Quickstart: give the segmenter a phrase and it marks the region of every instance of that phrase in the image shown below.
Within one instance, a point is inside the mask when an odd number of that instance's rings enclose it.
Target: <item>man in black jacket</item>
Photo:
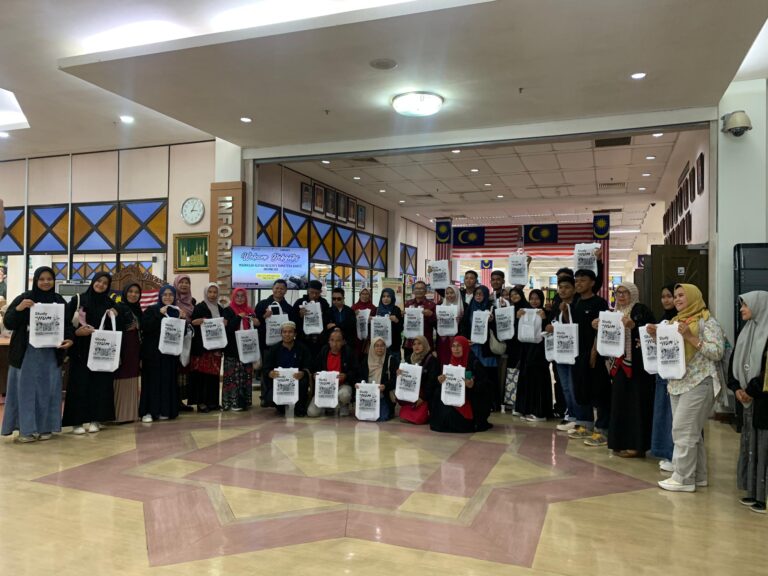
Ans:
[[[474,296],[474,290],[479,286],[477,272],[473,270],[468,270],[464,276],[464,286],[460,290],[461,297],[466,305],[470,304]]]
[[[349,406],[355,384],[359,381],[360,369],[357,361],[350,347],[346,344],[344,336],[340,329],[333,329],[329,337],[328,344],[324,345],[315,360],[314,367],[314,373],[321,371],[339,371],[339,393],[340,415],[344,416],[349,415]],[[345,391],[345,386],[349,388]]]
[[[268,405],[273,406],[273,380],[279,375],[275,368],[295,368],[294,377],[299,379],[298,386],[299,398],[294,408],[294,415],[298,417],[306,416],[309,394],[309,388],[312,364],[311,354],[305,345],[296,340],[296,325],[292,322],[286,322],[282,327],[282,341],[269,348],[264,358],[263,377],[265,388],[268,394],[265,399]],[[280,415],[285,415],[285,405],[278,405],[277,410]]]
[[[343,288],[337,287],[332,290],[332,303],[329,311],[330,321],[325,325],[329,335],[336,329],[340,329],[343,334],[344,340],[347,345],[353,348],[357,338],[356,319],[354,311],[344,303],[345,293]]]
[[[323,332],[319,334],[306,335],[304,331],[304,318],[307,312],[303,306],[309,302],[317,302],[320,304],[322,317],[322,327],[326,327],[330,322],[330,306],[326,299],[322,298],[321,294],[322,290],[322,283],[317,280],[310,280],[308,287],[307,294],[295,302],[293,308],[294,314],[296,318],[297,332],[297,338],[312,349],[317,349],[326,343],[328,334],[327,329],[323,329]]]

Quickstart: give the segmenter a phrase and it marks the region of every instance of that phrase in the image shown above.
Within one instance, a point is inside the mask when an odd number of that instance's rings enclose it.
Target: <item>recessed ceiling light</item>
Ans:
[[[10,134],[7,132],[0,132],[0,138],[6,139],[4,138],[9,138]]]
[[[328,165],[332,162],[328,160],[321,160],[321,163],[325,165]]]
[[[395,96],[392,101],[392,105],[395,111],[402,115],[412,117],[421,117],[433,115],[440,111],[444,102],[443,97],[433,93],[425,92],[410,92]]]
[[[495,197],[502,199],[500,198],[504,198],[504,195],[500,194],[499,194]]]
[[[476,168],[472,168],[471,170],[470,168],[470,172],[474,173],[478,173],[479,171],[480,170]]]
[[[459,149],[455,149],[451,151],[454,154],[460,154],[461,152],[461,150]]]
[[[490,187],[493,185],[490,183],[485,183],[484,186],[486,187]]]
[[[635,80],[640,80],[645,78],[647,74],[643,72],[638,72],[631,74],[631,78]]]
[[[647,160],[655,160],[657,157],[654,155],[648,155],[644,158]]]
[[[645,191],[648,189],[645,187],[640,187],[639,186],[638,191]]]
[[[659,138],[665,135],[662,133],[658,132],[660,133],[654,133],[651,135],[655,138]]]
[[[417,218],[419,215],[420,217],[420,213],[416,213]]]
[[[642,173],[642,176],[645,177],[649,177],[653,174],[645,172],[647,173]]]
[[[639,233],[642,231],[639,229],[627,229],[625,230],[611,230],[610,234],[634,234]]]
[[[404,204],[405,202],[405,200],[399,200],[399,201],[400,204]]]
[[[353,180],[361,180],[361,177],[357,176],[353,176]]]
[[[373,68],[379,70],[391,70],[398,66],[398,63],[394,60],[390,58],[376,58],[378,59],[370,60],[369,65]]]
[[[387,191],[384,189],[379,189],[380,194],[381,193],[385,193]]]
[[[252,122],[252,118],[248,117],[241,117],[240,120],[243,123],[250,123]]]
[[[130,124],[134,123],[135,120],[133,116],[127,115],[121,115],[119,118],[122,123],[126,124]]]
[[[430,224],[431,223],[435,221],[433,219],[429,219]]]

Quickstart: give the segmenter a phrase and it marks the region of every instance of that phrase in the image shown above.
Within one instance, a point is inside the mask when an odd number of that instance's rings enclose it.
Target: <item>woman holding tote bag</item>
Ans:
[[[224,310],[224,317],[227,321],[226,327],[228,339],[228,343],[224,351],[224,377],[222,391],[222,409],[236,411],[246,410],[252,406],[253,363],[243,363],[240,359],[238,351],[236,332],[240,330],[249,330],[254,327],[255,311],[248,305],[246,289],[237,288],[233,290],[230,306]],[[266,350],[261,350],[262,356]]]
[[[78,326],[75,331],[75,342],[70,352],[70,374],[66,393],[62,426],[73,426],[73,434],[97,433],[101,428],[100,422],[115,421],[115,413],[113,384],[115,372],[93,372],[87,366],[88,356],[92,334],[100,324],[103,316],[108,313],[116,319],[117,329],[122,331],[123,327],[114,301],[110,297],[111,274],[100,272],[95,274],[88,289],[80,298],[73,298],[66,307],[66,319],[77,318]]]
[[[117,304],[124,328],[121,352],[121,365],[115,373],[114,388],[115,418],[118,423],[132,422],[138,419],[138,413],[141,365],[140,353],[141,347],[141,321],[143,314],[141,309],[140,302],[142,292],[139,284],[131,284],[123,290],[121,302]]]
[[[218,303],[219,290],[217,283],[209,283],[205,288],[203,300],[193,308],[191,323],[194,329],[191,354],[191,370],[188,382],[188,394],[187,405],[197,405],[198,412],[205,413],[219,409],[220,374],[223,354],[222,349],[209,350],[204,347],[202,332],[204,328],[203,324],[206,319],[224,318],[224,310]]]

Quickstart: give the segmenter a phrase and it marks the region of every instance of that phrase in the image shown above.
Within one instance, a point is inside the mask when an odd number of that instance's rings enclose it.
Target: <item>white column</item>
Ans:
[[[222,139],[216,138],[215,143],[215,182],[221,182],[242,181],[242,149],[238,146]]]
[[[753,129],[739,138],[718,131],[717,146],[717,168],[716,173],[717,189],[710,206],[711,220],[715,223],[714,233],[710,235],[710,296],[713,301],[709,303],[728,336],[733,341],[733,322],[734,300],[739,295],[734,294],[733,247],[740,243],[760,243],[768,241],[768,196],[767,192],[768,132],[766,128],[768,101],[768,79],[732,82],[719,104],[719,116],[738,110],[744,110],[750,117]]]
[[[405,220],[399,215],[398,211],[391,211],[388,220],[388,253],[387,278],[395,278],[400,276],[400,243],[404,241],[406,236],[405,227]]]

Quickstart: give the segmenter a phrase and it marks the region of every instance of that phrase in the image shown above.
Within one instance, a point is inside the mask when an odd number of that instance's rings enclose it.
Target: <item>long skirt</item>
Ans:
[[[531,415],[541,418],[551,418],[553,410],[552,385],[551,375],[549,371],[549,364],[544,357],[543,349],[539,355],[539,349],[528,350],[521,363],[515,406],[515,410],[524,415]],[[540,345],[529,345],[535,347]]]
[[[621,368],[612,379],[612,386],[610,420],[608,439],[608,448],[614,450],[634,450],[643,455],[650,448],[653,412],[654,390],[654,380],[642,371],[636,371],[630,379]]]
[[[445,405],[440,399],[438,394],[429,404],[429,419],[430,429],[437,432],[458,433],[470,433],[475,431],[475,424],[473,420],[467,419],[454,407]]]
[[[674,444],[672,440],[672,415],[670,398],[668,393],[666,380],[657,376],[654,401],[651,453],[655,456],[659,458],[671,461],[673,454]]]
[[[118,422],[132,422],[138,419],[139,393],[139,377],[115,379],[113,385],[114,389],[115,419]]]
[[[206,351],[200,356],[192,357],[192,370],[188,378],[188,388],[187,405],[194,404],[200,406],[215,407],[219,405],[219,390],[222,356],[221,352]]]
[[[155,419],[161,416],[172,419],[177,417],[179,412],[179,388],[177,384],[177,375],[178,357],[161,354],[159,362],[154,362],[143,367],[142,382],[139,410],[141,416],[150,415]]]
[[[71,360],[70,374],[66,394],[62,426],[81,426],[85,423],[107,422],[115,420],[114,390],[113,392],[114,373],[94,372],[88,369],[84,359],[75,358]]]
[[[61,431],[61,413],[62,381],[61,370],[58,364],[55,350],[50,348],[39,349],[28,345],[21,368],[10,367],[8,373],[8,382],[2,427],[2,435],[10,435],[15,429],[19,430],[20,435],[25,436],[36,434],[44,434]]]
[[[224,356],[224,379],[222,395],[222,406],[225,411],[234,408],[246,409],[252,406],[253,364],[244,364],[236,357],[232,357]]]
[[[753,405],[744,407],[743,414],[743,423],[737,473],[737,484],[739,489],[746,491],[747,496],[761,502],[766,502],[766,485],[768,481],[768,430],[755,429],[753,425]]]

